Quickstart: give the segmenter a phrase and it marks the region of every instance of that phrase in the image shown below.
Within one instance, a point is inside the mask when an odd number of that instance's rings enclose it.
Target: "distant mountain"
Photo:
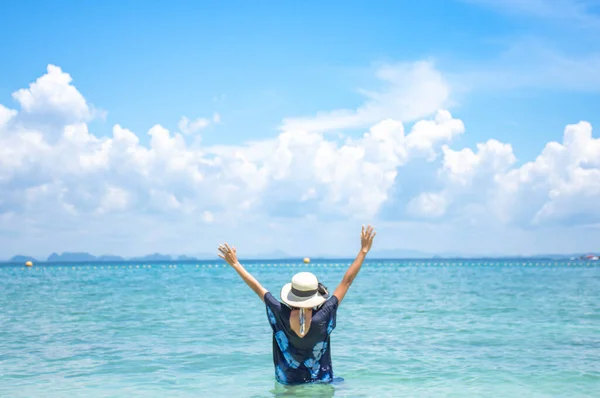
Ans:
[[[443,259],[491,259],[514,260],[523,259],[556,260],[580,259],[582,253],[562,254],[509,255],[492,254],[488,255],[472,255],[451,252],[439,253],[429,253],[416,250],[403,249],[395,250],[380,250],[369,253],[368,257],[372,259]],[[187,261],[210,260],[218,260],[217,253],[200,253],[192,256],[184,255],[177,255],[173,256],[165,254],[157,253],[137,257],[129,258],[113,255],[105,255],[95,256],[86,252],[66,252],[61,254],[53,253],[48,257],[47,262],[99,262],[146,261],[156,262],[161,261]],[[304,256],[293,256],[279,250],[253,255],[241,255],[239,260],[299,259]],[[16,255],[6,262],[11,263],[24,263],[28,261],[35,263],[41,262],[31,256],[23,255]],[[352,258],[353,256],[326,255],[318,254],[310,257],[314,259],[331,259]]]
[[[8,261],[11,262],[24,263],[28,261],[30,261],[34,263],[38,261],[38,260],[34,258],[29,256],[17,255],[13,257]]]
[[[124,258],[120,256],[110,255],[102,255],[98,257],[86,252],[76,252],[74,253],[66,252],[61,254],[53,253],[48,257],[47,262],[111,262],[124,261]]]
[[[105,255],[96,256],[86,252],[66,252],[61,254],[53,253],[47,258],[46,262],[110,262],[133,261],[195,261],[199,258],[185,255],[174,256],[157,253],[131,258],[125,258],[121,256],[105,254]],[[16,255],[7,262],[13,262],[15,263],[31,261],[35,263],[40,261],[30,256],[22,255]],[[216,255],[205,255],[206,259],[213,259],[217,257]]]

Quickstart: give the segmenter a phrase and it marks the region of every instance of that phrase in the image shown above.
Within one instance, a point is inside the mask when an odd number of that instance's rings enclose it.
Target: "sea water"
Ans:
[[[63,264],[24,266],[0,266],[0,397],[271,397],[276,396],[349,397],[600,397],[600,266],[582,262],[518,261],[370,261],[366,263],[338,310],[337,327],[332,336],[332,358],[335,375],[343,380],[331,385],[310,385],[288,388],[275,383],[272,359],[272,336],[263,304],[230,267],[218,262],[177,263]],[[275,296],[296,271],[311,271],[333,291],[351,261],[319,261],[306,265],[299,261],[249,261],[246,268]]]

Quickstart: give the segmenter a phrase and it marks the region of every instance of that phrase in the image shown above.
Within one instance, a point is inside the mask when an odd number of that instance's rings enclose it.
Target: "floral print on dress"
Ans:
[[[286,359],[287,365],[291,368],[296,369],[301,365],[297,360],[296,361],[288,349],[290,347],[288,338],[282,330],[275,333],[275,338],[284,358]]]
[[[287,336],[286,336],[284,331],[281,330],[275,333],[275,338],[282,352],[286,351],[289,344],[289,342]]]
[[[283,355],[287,363],[290,368],[297,369],[300,365],[300,363],[294,359],[290,352],[289,351],[285,351],[284,350]]]
[[[337,298],[334,296],[329,299],[318,309],[313,309],[313,320],[309,334],[301,339],[293,332],[288,320],[290,316],[290,309],[281,303],[271,294],[267,292],[264,297],[268,321],[273,331],[272,345],[275,376],[276,381],[285,385],[293,385],[307,383],[333,382],[334,376],[331,364],[330,341],[330,335],[335,327],[335,320],[338,302]]]
[[[284,384],[286,384],[287,380],[285,372],[284,372],[280,366],[276,366],[276,380],[281,383]]]
[[[328,322],[327,333],[330,335],[334,328],[334,319],[333,315],[330,319],[329,324]]]
[[[270,324],[273,326],[275,326],[277,321],[275,316],[269,307],[267,307],[267,312]]]
[[[305,361],[304,362],[305,367],[310,371],[311,375],[312,380],[317,379],[320,368],[320,363],[319,361],[312,358],[310,358]]]
[[[318,342],[313,348],[313,356],[316,361],[319,361],[326,350],[327,346],[327,342]]]

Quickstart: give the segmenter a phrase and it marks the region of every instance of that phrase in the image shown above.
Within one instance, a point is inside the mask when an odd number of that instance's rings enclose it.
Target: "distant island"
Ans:
[[[8,262],[13,263],[23,263],[30,261],[34,263],[39,262],[59,263],[72,262],[111,262],[134,261],[145,261],[149,262],[168,261],[196,261],[202,259],[209,259],[216,258],[218,256],[194,257],[183,255],[174,256],[165,254],[156,253],[138,257],[125,258],[125,257],[114,255],[104,255],[96,256],[86,252],[66,252],[61,254],[53,253],[45,260],[40,260],[30,256],[22,255],[17,255],[9,259]]]
[[[33,258],[34,257],[18,255],[13,257],[8,261],[13,262],[24,263],[29,261],[33,262],[37,262],[37,259]]]
[[[96,256],[87,252],[65,252],[60,254],[52,253],[46,260],[24,255],[18,255],[14,256],[7,261],[0,260],[0,262],[15,263],[23,263],[30,261],[34,263],[39,262],[57,263],[74,262],[122,262],[126,261],[137,262],[156,262],[177,261],[181,262],[186,261],[213,260],[219,259],[217,254],[209,254],[205,253],[194,256],[184,255],[174,255],[155,253],[142,256],[126,257],[115,255],[104,255]],[[256,259],[279,259],[302,258],[286,255],[286,253],[279,251],[253,256],[246,256],[243,258],[247,260]]]
[[[142,256],[128,258],[116,255],[107,254],[96,256],[86,252],[66,252],[59,254],[54,252],[44,261],[27,255],[15,255],[7,261],[0,261],[6,263],[24,263],[30,261],[34,263],[39,262],[57,263],[80,262],[88,263],[95,262],[159,262],[176,261],[180,262],[189,261],[218,260],[217,254],[201,254],[196,256],[180,255],[174,255],[155,253]],[[526,259],[549,260],[599,260],[598,255],[565,254],[517,255],[491,256],[462,255],[458,253],[443,253],[435,254],[412,250],[400,250],[385,250],[375,251],[368,255],[370,259],[444,259],[487,260],[492,259],[515,260]],[[300,259],[304,256],[292,256],[280,251],[241,257],[240,260],[259,260],[263,259],[284,260]],[[321,255],[311,256],[312,260],[327,259],[341,259],[341,256]]]

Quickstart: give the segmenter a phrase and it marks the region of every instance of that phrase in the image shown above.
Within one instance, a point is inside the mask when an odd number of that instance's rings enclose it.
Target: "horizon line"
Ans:
[[[500,256],[453,256],[443,257],[439,256],[423,257],[371,257],[370,260],[385,261],[408,261],[465,260],[469,261],[478,260],[548,260],[552,261],[557,260],[568,260],[573,261],[586,260],[584,255],[577,256],[556,254],[558,255],[534,255],[528,256],[522,255]],[[113,260],[57,260],[53,261],[43,260],[35,260],[34,264],[38,264],[91,263],[102,263],[106,264],[127,263],[166,263],[170,262],[183,263],[205,263],[217,261],[225,263],[221,258],[215,257],[214,259],[204,258],[192,258],[180,260],[176,259],[158,260],[131,259]],[[245,262],[274,261],[293,261],[304,262],[304,257],[282,257],[280,258],[254,258],[238,259],[241,263]],[[310,259],[308,264],[320,261],[354,261],[354,257],[315,257]],[[0,260],[0,265],[14,265],[24,264],[23,261]],[[566,257],[564,258],[555,258],[557,257]]]

